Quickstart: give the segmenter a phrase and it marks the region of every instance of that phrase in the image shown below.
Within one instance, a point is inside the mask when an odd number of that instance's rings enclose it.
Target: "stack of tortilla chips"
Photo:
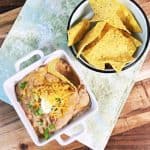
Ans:
[[[75,45],[78,52],[77,57],[81,55],[85,58],[87,62],[93,66],[98,69],[105,70],[107,64],[111,65],[116,72],[120,72],[124,67],[128,63],[134,60],[133,56],[137,49],[142,43],[134,37],[133,38],[133,33],[142,32],[141,28],[133,15],[127,8],[116,0],[89,0],[89,4],[94,12],[94,16],[90,20],[84,19],[80,22],[72,27],[68,32],[68,46]]]

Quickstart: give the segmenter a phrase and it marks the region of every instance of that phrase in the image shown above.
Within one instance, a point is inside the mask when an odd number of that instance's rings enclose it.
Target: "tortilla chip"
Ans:
[[[131,56],[127,57],[124,59],[122,59],[122,61],[111,60],[108,62],[117,73],[118,71],[118,73],[122,71],[122,70],[125,66],[127,64],[131,62],[134,58],[132,56],[130,57]]]
[[[86,58],[87,60],[88,61],[95,67],[98,69],[105,70],[105,64],[110,64],[115,71],[118,72],[122,71],[122,70],[125,66],[125,65],[130,62],[134,59],[132,56],[131,58],[127,58],[123,59],[120,58],[120,59],[117,60],[119,61],[111,60],[112,59],[108,60],[104,59],[104,61],[102,57],[102,59],[93,59],[91,60],[90,58]]]
[[[125,36],[124,35],[121,31],[121,30],[114,28],[110,28],[109,30],[104,36],[101,40],[97,41],[97,42],[94,46],[89,49],[84,51],[83,54],[83,55],[88,62],[93,65],[96,66],[98,61],[101,61],[100,65],[104,67],[105,63],[109,63],[113,62],[113,66],[118,69],[115,71],[119,71],[122,67],[124,63],[125,64],[133,60],[133,58],[132,56],[136,50],[136,47],[131,39]],[[116,63],[114,63],[115,62],[118,62],[118,66],[116,66]],[[102,62],[103,60],[103,64]]]
[[[100,60],[96,61],[93,61],[92,65],[96,68],[98,69],[105,70],[105,63],[102,61],[98,61]]]
[[[118,61],[114,60],[110,60],[106,63],[109,63],[112,67],[117,73],[121,72],[123,68],[124,68],[126,64],[131,62],[134,58],[131,56],[126,56],[126,58],[125,56],[123,60],[121,57],[121,60],[116,60]]]
[[[117,13],[118,13],[119,17],[120,17],[124,24],[128,29],[129,31],[134,32],[142,32],[142,30],[140,26],[136,20],[136,19],[133,15],[125,6],[121,5],[120,6],[120,7]]]
[[[72,27],[68,30],[68,46],[71,46],[75,44],[80,41],[89,28],[90,26],[90,22],[86,19],[83,20],[74,26]]]
[[[137,39],[126,32],[122,31],[125,36],[131,39],[136,47],[140,47],[142,44],[142,42]]]
[[[96,68],[98,69],[105,70],[105,63],[102,59],[102,61],[94,58],[94,57],[89,56],[91,55],[84,55],[85,58],[88,63],[92,65]]]
[[[101,59],[97,58],[97,59],[93,57],[92,59],[90,55],[86,55],[88,56],[85,56],[85,59],[92,65],[96,68],[98,69],[105,70],[105,64],[109,63],[116,72],[120,72],[124,67],[127,63],[131,62],[134,58],[131,56],[132,57],[117,58],[112,58],[114,59],[108,58],[110,59],[102,58]]]
[[[124,30],[130,33],[126,27],[123,23],[119,16],[116,14],[115,13],[113,17],[112,15],[112,18],[107,19],[106,22],[112,26],[116,28]]]
[[[109,63],[112,67],[117,73],[121,72],[124,67],[127,63],[125,62],[120,62],[110,61]]]
[[[123,35],[121,31],[115,28],[110,28],[109,30],[104,36],[95,46],[92,50],[95,51],[95,56],[96,54],[99,58],[105,56],[107,58],[111,57],[113,58],[122,56],[129,53],[130,51],[135,52],[136,50],[136,48],[132,41],[128,38]],[[131,56],[131,53],[130,54]]]
[[[90,5],[93,11],[94,11],[94,15],[92,19],[90,21],[94,22],[97,21],[103,21],[110,18],[118,11],[119,7],[119,5],[117,1],[115,0],[89,0]]]
[[[140,47],[142,44],[143,43],[132,36],[130,36],[130,37],[135,45],[136,47]]]
[[[98,22],[84,37],[82,41],[81,41],[77,47],[78,52],[77,57],[79,57],[82,52],[86,46],[87,46],[91,43],[97,38],[99,37],[100,38],[101,37],[101,33],[104,28],[104,27],[106,24],[106,22]]]
[[[53,60],[49,63],[48,64],[48,72],[57,77],[63,81],[67,82],[68,83],[73,87],[76,88],[74,84],[67,79],[66,77],[56,70],[56,66],[59,61],[59,59],[55,59]]]

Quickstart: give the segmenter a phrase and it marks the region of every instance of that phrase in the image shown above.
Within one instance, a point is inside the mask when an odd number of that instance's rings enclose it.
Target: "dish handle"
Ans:
[[[27,55],[22,58],[19,59],[15,64],[15,66],[16,72],[20,71],[20,67],[22,63],[28,60],[34,56],[36,55],[40,56],[40,58],[44,57],[44,53],[40,50],[35,50],[33,51]]]
[[[70,144],[76,140],[78,139],[78,137],[85,133],[86,129],[86,126],[84,122],[81,123],[77,125],[81,125],[82,127],[82,129],[81,129],[72,135],[67,139],[66,140],[62,139],[61,135],[58,135],[56,139],[56,140],[60,145],[64,146]],[[64,134],[68,134],[68,132],[64,132]]]

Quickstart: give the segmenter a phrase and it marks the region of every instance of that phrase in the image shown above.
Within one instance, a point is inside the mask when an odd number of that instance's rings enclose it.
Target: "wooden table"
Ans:
[[[118,122],[107,145],[106,150],[150,150],[150,80],[145,80],[137,83],[134,87],[119,118]],[[0,150],[33,150],[64,150],[88,150],[89,148],[83,145],[78,142],[75,142],[67,146],[63,147],[59,145],[54,141],[44,147],[39,148],[34,145],[21,122],[18,117],[16,113],[12,107],[0,101]],[[20,6],[22,6],[25,0],[1,0],[0,3],[0,46],[10,29],[14,21],[20,10]],[[146,12],[150,18],[150,0],[137,0]],[[150,52],[147,58],[142,69],[147,71],[150,67]]]

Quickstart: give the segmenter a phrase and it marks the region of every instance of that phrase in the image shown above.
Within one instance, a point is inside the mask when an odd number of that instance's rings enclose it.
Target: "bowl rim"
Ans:
[[[149,43],[150,35],[150,24],[149,22],[146,14],[139,4],[136,2],[134,1],[136,0],[131,0],[132,3],[140,10],[142,14],[145,19],[148,32],[147,38],[145,46],[142,51],[141,53],[135,60],[124,67],[121,72],[129,68],[135,64],[139,61],[146,51],[148,47]],[[79,57],[79,58],[76,57],[76,53],[73,48],[73,46],[71,46],[69,47],[71,51],[75,57],[80,63],[93,71],[103,73],[115,73],[117,72],[113,69],[109,70],[103,70],[95,68],[91,65],[83,60],[83,59]],[[75,7],[70,16],[69,19],[67,26],[67,32],[70,28],[70,24],[73,16],[77,10],[83,3],[87,2],[87,0],[84,0],[82,1]],[[67,35],[67,41],[68,39],[68,33]]]

